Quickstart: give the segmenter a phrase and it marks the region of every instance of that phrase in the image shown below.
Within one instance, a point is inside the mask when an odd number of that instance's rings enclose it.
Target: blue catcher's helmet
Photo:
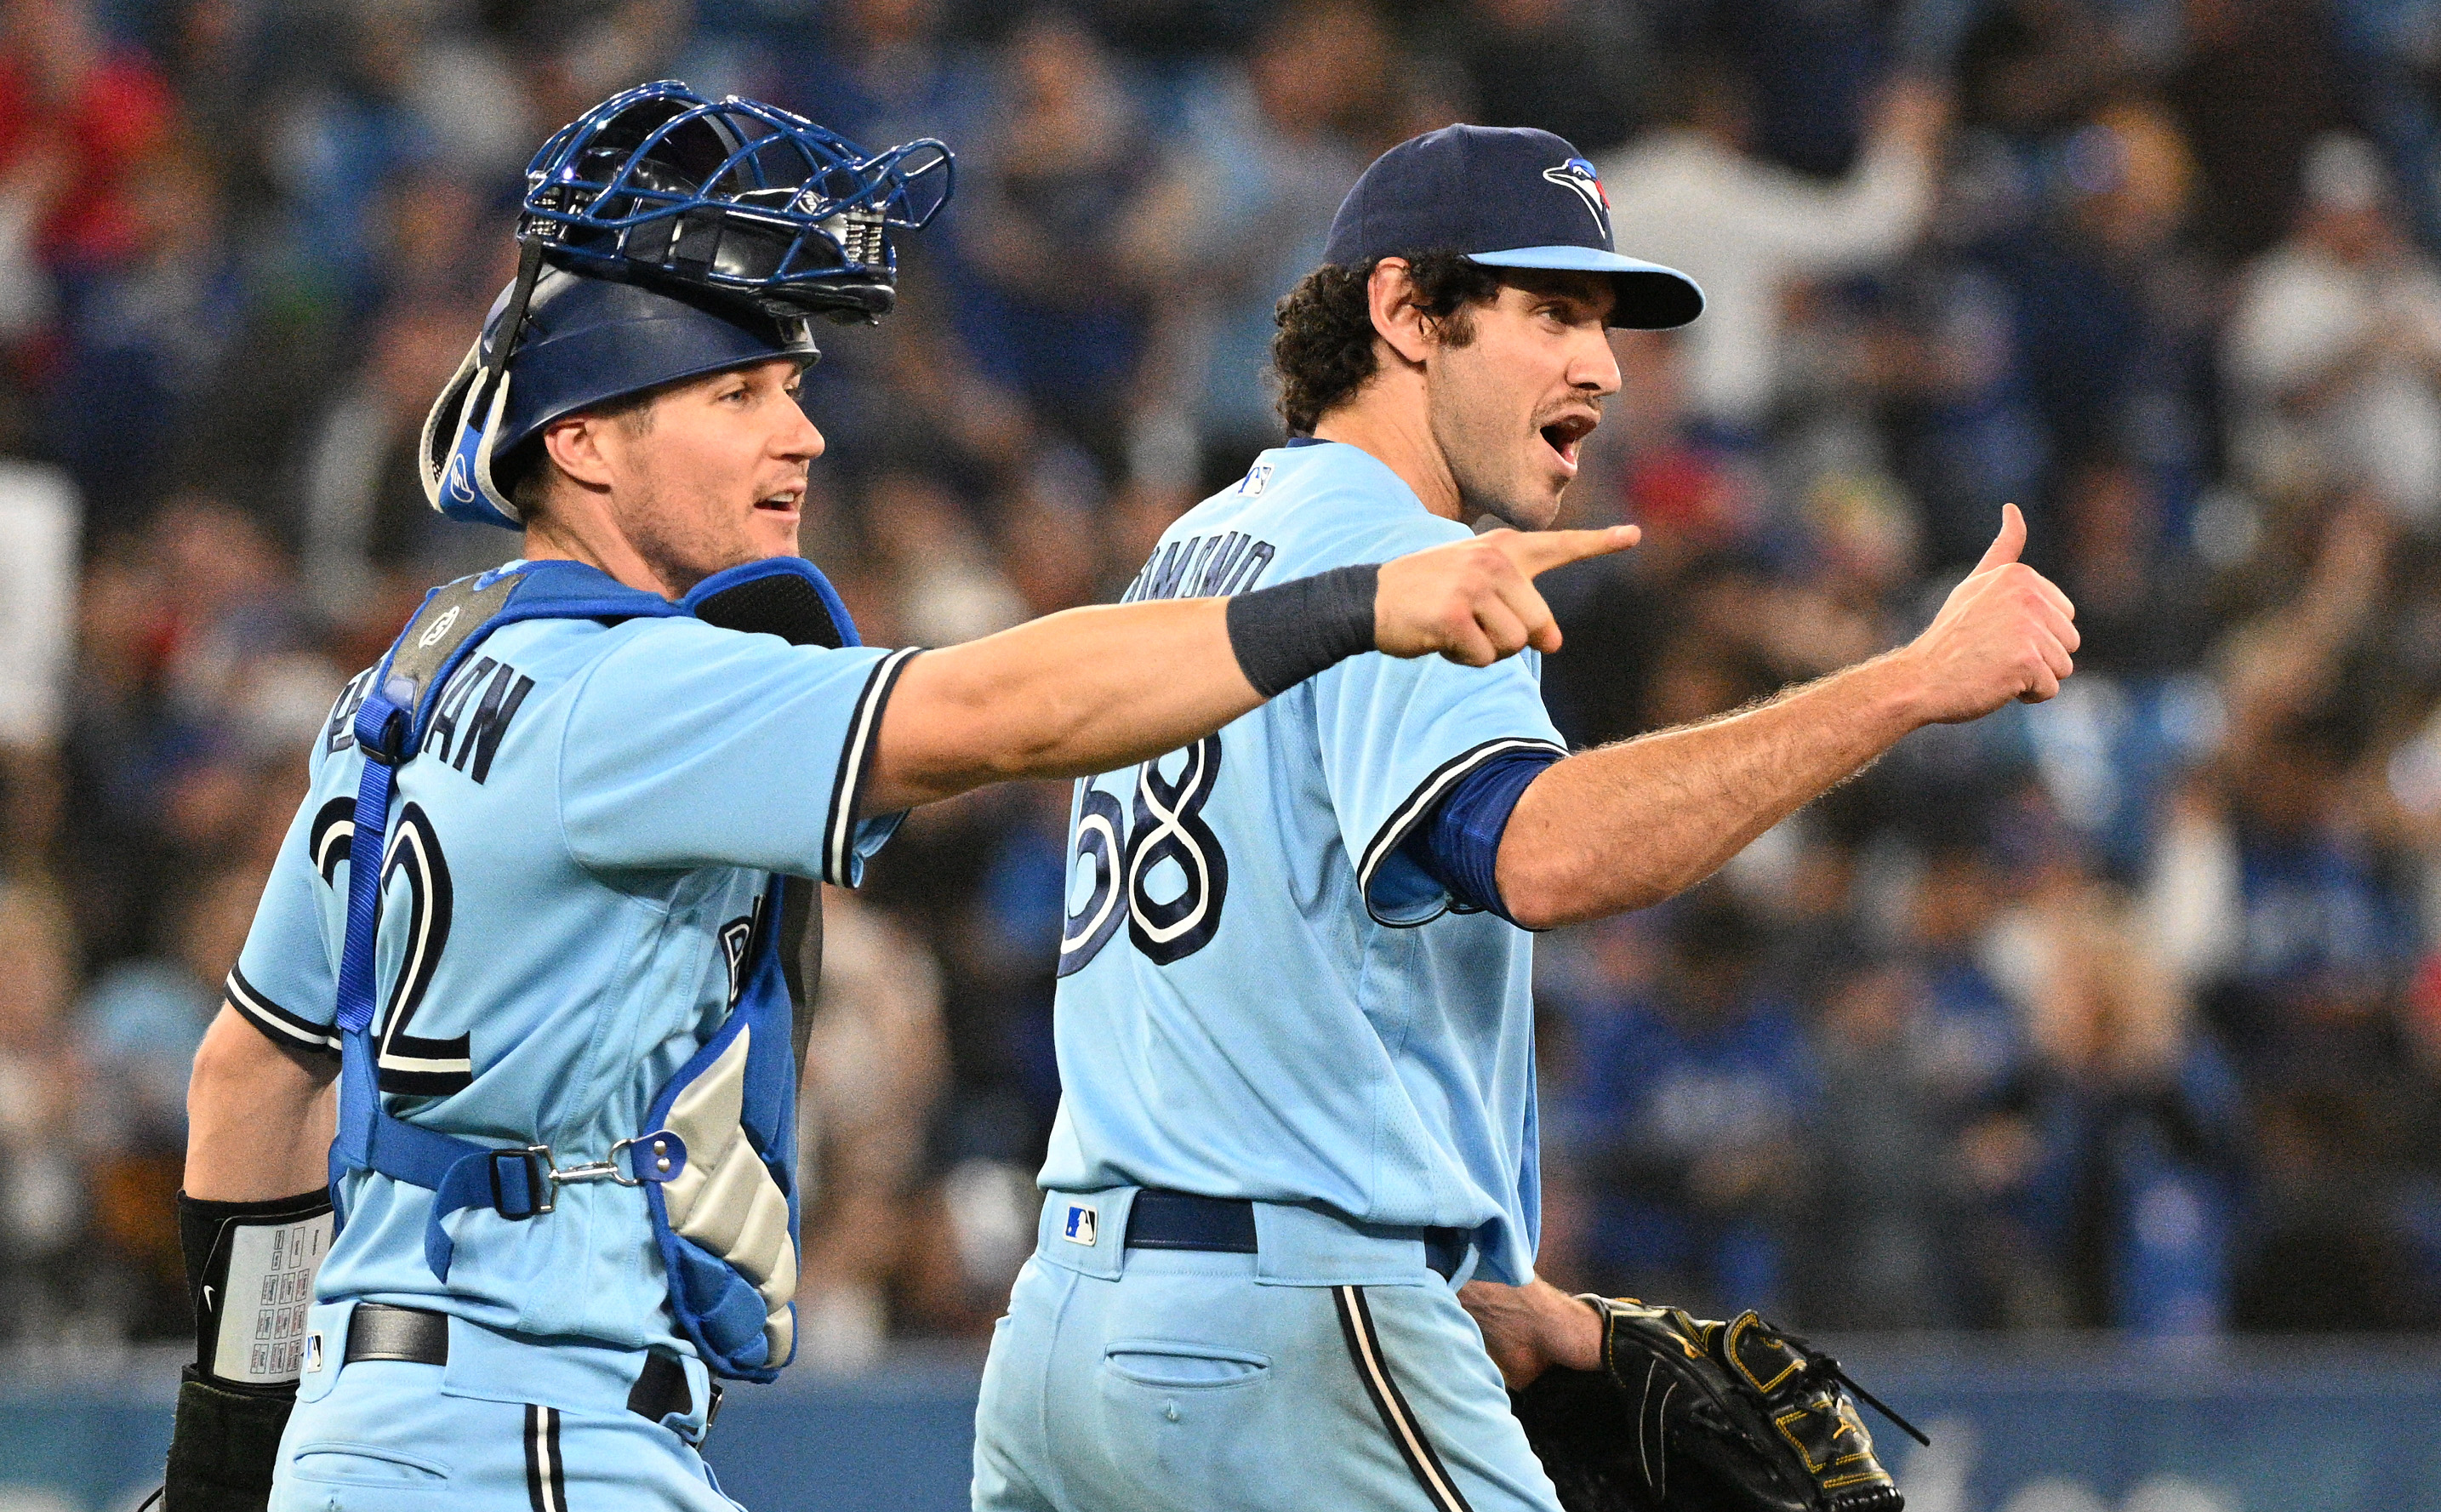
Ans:
[[[709,102],[673,80],[615,95],[552,135],[530,164],[518,227],[520,270],[425,421],[419,458],[428,502],[453,519],[518,528],[522,522],[493,465],[552,422],[591,406],[674,382],[775,358],[817,361],[808,318],[875,321],[893,308],[896,257],[891,232],[924,226],[950,195],[954,162],[943,144],[928,138],[872,154],[794,114],[734,97]]]

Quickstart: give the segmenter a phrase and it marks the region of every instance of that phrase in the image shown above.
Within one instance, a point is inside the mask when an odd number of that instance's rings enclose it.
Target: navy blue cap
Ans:
[[[1326,264],[1355,267],[1380,258],[1447,250],[1490,266],[1611,273],[1618,297],[1610,324],[1637,329],[1670,329],[1694,320],[1705,307],[1701,288],[1683,272],[1621,255],[1615,249],[1608,199],[1591,163],[1557,135],[1528,128],[1494,128],[1459,124],[1415,136],[1383,153],[1358,178],[1334,217],[1324,257]]]

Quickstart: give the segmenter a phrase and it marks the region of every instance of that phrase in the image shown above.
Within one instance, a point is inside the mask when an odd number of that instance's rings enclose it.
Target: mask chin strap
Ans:
[[[537,236],[521,240],[518,269],[502,318],[491,359],[485,364],[475,389],[477,395],[488,395],[505,372],[523,324],[533,294],[543,268],[543,243]],[[470,397],[470,404],[480,404],[483,400]]]

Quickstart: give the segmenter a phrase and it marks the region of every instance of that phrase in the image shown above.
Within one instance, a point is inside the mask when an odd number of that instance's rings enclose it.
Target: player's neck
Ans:
[[[1401,371],[1383,371],[1353,398],[1325,414],[1314,427],[1315,439],[1355,445],[1384,464],[1407,483],[1429,513],[1453,520],[1463,519],[1458,485],[1430,425],[1426,395],[1419,376]]]
[[[571,560],[593,566],[624,585],[674,600],[679,596],[608,517],[606,510],[588,507],[593,500],[561,494],[553,497],[549,510],[527,522],[522,554],[527,561]]]

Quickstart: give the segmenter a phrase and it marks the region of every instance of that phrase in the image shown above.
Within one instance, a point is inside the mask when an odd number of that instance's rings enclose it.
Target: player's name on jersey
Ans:
[[[486,781],[499,743],[534,683],[512,665],[487,656],[477,656],[457,669],[432,710],[422,749],[481,783]],[[367,669],[350,681],[333,709],[326,729],[326,749],[333,753],[353,746],[353,724],[368,694],[376,669]]]
[[[1252,587],[1277,554],[1275,546],[1233,530],[1207,536],[1190,536],[1158,548],[1121,598],[1122,603],[1234,595]]]

